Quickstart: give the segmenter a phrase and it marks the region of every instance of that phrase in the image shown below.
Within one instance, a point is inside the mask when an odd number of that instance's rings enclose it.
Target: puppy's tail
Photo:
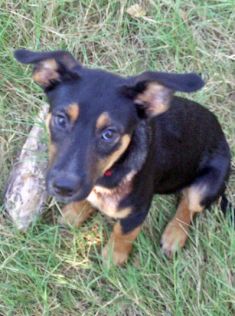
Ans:
[[[235,208],[232,203],[228,200],[225,193],[223,193],[220,198],[219,201],[219,205],[224,215],[228,217],[229,220],[234,227],[235,229]]]

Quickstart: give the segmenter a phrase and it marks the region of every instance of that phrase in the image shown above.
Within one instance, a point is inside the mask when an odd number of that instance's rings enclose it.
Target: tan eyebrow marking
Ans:
[[[96,127],[97,129],[101,129],[105,127],[109,124],[110,124],[111,120],[109,114],[107,112],[103,112],[98,118],[96,122]]]
[[[78,119],[80,111],[80,108],[78,104],[77,103],[73,103],[69,105],[66,111],[70,119],[73,123]]]

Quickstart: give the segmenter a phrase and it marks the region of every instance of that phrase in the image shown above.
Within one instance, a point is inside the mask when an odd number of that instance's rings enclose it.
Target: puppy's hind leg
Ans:
[[[188,187],[183,190],[183,194],[175,215],[165,229],[161,239],[161,243],[163,251],[168,257],[172,257],[173,253],[179,248],[183,247],[188,237],[189,226],[195,214],[200,213],[220,196],[225,191],[225,183],[228,177],[230,164],[229,162],[229,158],[218,156],[213,159],[202,169],[199,172],[193,183]]]

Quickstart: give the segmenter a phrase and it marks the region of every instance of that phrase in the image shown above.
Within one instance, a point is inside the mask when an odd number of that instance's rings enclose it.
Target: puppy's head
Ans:
[[[48,99],[50,106],[50,111],[47,120],[51,140],[49,148],[50,162],[47,178],[47,185],[49,193],[67,202],[86,198],[99,178],[103,177],[106,171],[110,169],[128,150],[135,129],[141,119],[149,119],[166,111],[170,105],[171,99],[174,91],[191,92],[200,89],[203,85],[201,78],[195,74],[173,74],[154,72],[146,72],[138,76],[126,78],[115,75],[111,73],[95,69],[88,69],[80,65],[70,53],[64,51],[46,52],[33,52],[26,50],[16,50],[15,55],[16,59],[22,63],[34,65],[33,76],[34,81],[42,87]]]

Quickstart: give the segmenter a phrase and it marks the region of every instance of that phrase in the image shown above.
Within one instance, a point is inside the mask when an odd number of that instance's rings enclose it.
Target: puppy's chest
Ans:
[[[131,211],[132,210],[128,207],[129,208],[124,208],[120,207],[120,202],[130,193],[131,189],[130,183],[126,183],[119,187],[114,189],[109,189],[98,186],[95,186],[92,191],[87,198],[87,199],[92,205],[92,206],[100,211],[104,214],[110,217],[117,218],[125,218]]]

